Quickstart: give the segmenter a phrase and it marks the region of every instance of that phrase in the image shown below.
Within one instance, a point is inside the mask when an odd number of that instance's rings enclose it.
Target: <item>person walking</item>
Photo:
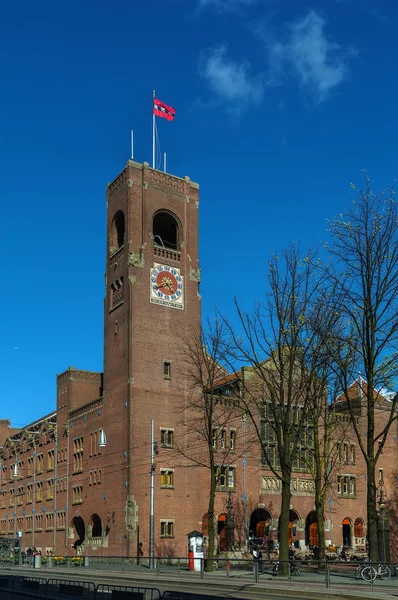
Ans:
[[[260,574],[264,574],[264,570],[262,558],[262,554],[259,547],[255,546],[253,549],[253,566],[255,570],[256,566],[257,563],[257,572]]]

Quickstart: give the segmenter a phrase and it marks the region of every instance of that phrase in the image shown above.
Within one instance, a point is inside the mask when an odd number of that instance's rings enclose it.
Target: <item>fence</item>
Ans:
[[[90,582],[74,581],[63,579],[48,579],[31,577],[15,576],[11,575],[9,576],[0,576],[0,596],[2,600],[21,600],[27,598],[51,600],[64,600],[74,598],[83,598],[88,600],[160,600],[162,596],[159,590],[155,588],[151,588],[132,586],[125,586],[106,584],[100,584],[96,586]]]
[[[206,568],[206,561],[202,559],[189,560],[185,557],[177,558],[156,557],[154,561],[155,569],[149,569],[149,557],[143,557],[137,562],[137,558],[97,557],[90,556],[83,559],[77,563],[70,557],[54,563],[43,564],[40,569],[33,570],[30,564],[25,564],[24,569],[33,576],[27,578],[40,584],[30,583],[32,591],[35,585],[39,585],[39,591],[46,585],[52,585],[40,579],[38,575],[55,578],[48,581],[61,581],[61,577],[73,578],[73,573],[93,572],[99,575],[108,573],[123,574],[126,578],[139,575],[152,577],[150,586],[156,577],[169,580],[175,578],[188,581],[201,580],[220,583],[224,578],[228,578],[230,583],[260,583],[276,588],[285,588],[302,582],[308,587],[338,590],[345,588],[360,591],[376,591],[398,594],[398,579],[396,565],[373,565],[363,562],[347,562],[317,561],[313,560],[281,562],[267,559],[259,561],[245,558],[216,559],[208,565],[212,569]],[[0,580],[0,589],[9,591],[13,576],[2,576]],[[109,594],[104,587],[96,587],[96,593],[109,600]],[[127,589],[114,587],[115,597],[122,597]],[[129,588],[131,593],[142,594],[142,588]],[[146,596],[151,600],[160,598],[156,589],[151,596]],[[194,566],[199,566],[199,571],[189,571]],[[7,561],[7,566],[14,566]]]

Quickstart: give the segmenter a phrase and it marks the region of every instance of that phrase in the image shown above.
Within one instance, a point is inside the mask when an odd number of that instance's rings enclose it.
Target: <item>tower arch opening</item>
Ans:
[[[112,221],[110,234],[109,247],[111,255],[124,245],[125,231],[125,217],[123,211],[119,210],[115,215]]]
[[[72,519],[70,527],[72,528],[72,531],[75,530],[77,536],[77,540],[74,542],[73,547],[74,549],[78,549],[78,547],[82,545],[85,539],[85,524],[81,516],[76,516]]]
[[[271,515],[269,511],[263,508],[256,508],[252,513],[250,519],[250,529],[249,534],[255,538],[266,538],[269,534],[269,527],[271,520]]]
[[[94,513],[90,518],[90,519],[89,523],[92,529],[91,536],[96,538],[102,536],[102,525],[101,520],[98,514]]]
[[[159,211],[154,215],[153,222],[153,230],[152,235],[154,244],[161,247],[173,250],[180,250],[180,229],[181,229],[176,217],[171,213],[167,211]]]

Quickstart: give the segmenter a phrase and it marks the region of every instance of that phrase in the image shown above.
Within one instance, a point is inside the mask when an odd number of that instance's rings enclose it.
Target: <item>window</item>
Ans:
[[[53,499],[54,495],[54,480],[48,480],[47,483],[47,500],[49,500]]]
[[[6,508],[6,492],[5,490],[1,492],[1,508]]]
[[[212,430],[212,447],[213,449],[217,449],[217,430],[218,429],[214,428]]]
[[[65,512],[63,511],[58,511],[56,515],[57,529],[65,529]]]
[[[235,467],[227,466],[218,466],[216,471],[217,483],[217,490],[222,491],[235,489]]]
[[[350,462],[353,464],[355,464],[355,445],[352,444],[350,450]]]
[[[49,470],[53,470],[54,468],[54,450],[50,450],[48,451],[47,464],[47,469]]]
[[[26,516],[26,532],[31,532],[32,530],[32,524],[33,520],[32,516]]]
[[[153,219],[153,241],[155,245],[164,248],[175,250],[179,250],[178,225],[176,220],[173,215],[167,212],[158,212]]]
[[[29,484],[27,485],[26,494],[26,502],[27,504],[32,503],[32,492],[33,484]]]
[[[43,483],[41,482],[37,482],[36,496],[36,500],[37,502],[41,502],[42,500],[42,491]]]
[[[9,507],[13,507],[14,505],[15,491],[14,489],[10,489]]]
[[[36,472],[37,474],[41,474],[43,471],[43,454],[38,454],[36,460]]]
[[[174,486],[174,474],[173,470],[160,469],[160,484],[162,488],[173,488]]]
[[[343,459],[345,463],[348,463],[348,444],[344,444],[343,447]]]
[[[223,449],[223,451],[226,447],[226,430],[224,429],[222,429],[221,434],[221,449]]]
[[[120,277],[120,278],[115,281],[111,284],[111,308],[113,308],[117,306],[123,302],[124,296],[123,276]]]
[[[78,473],[83,471],[83,437],[80,437],[73,440],[73,473]]]
[[[161,446],[166,447],[173,447],[174,443],[174,430],[172,429],[163,429],[162,427],[161,432]]]
[[[342,476],[338,476],[337,481],[337,486],[338,496],[343,497],[355,497],[356,493],[356,485],[355,476],[343,475]]]
[[[236,439],[236,430],[230,430],[230,449],[231,451],[235,451]]]
[[[125,219],[123,211],[118,211],[115,215],[112,222],[111,227],[109,245],[109,250],[111,255],[115,253],[119,248],[123,247],[124,243],[125,233]]]
[[[80,484],[80,486],[74,486],[73,489],[73,504],[78,504],[83,502],[83,488]]]
[[[379,483],[384,484],[384,475],[383,468],[379,468]]]
[[[168,361],[164,361],[163,364],[163,373],[164,379],[171,379],[171,363]]]
[[[24,487],[20,486],[17,491],[17,505],[20,506],[23,504]]]
[[[42,531],[43,527],[43,515],[41,514],[37,514],[39,515],[35,515],[35,531]]]
[[[19,461],[18,465],[19,473],[19,479],[23,479],[24,477],[24,461],[22,460],[23,461]]]
[[[46,530],[53,530],[54,524],[54,515],[50,513],[47,513],[46,516]]]
[[[161,520],[160,527],[160,537],[165,538],[173,538],[174,536],[174,521],[166,520]]]

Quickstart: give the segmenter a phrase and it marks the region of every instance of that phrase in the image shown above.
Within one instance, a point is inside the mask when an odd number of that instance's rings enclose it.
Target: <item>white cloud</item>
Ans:
[[[206,59],[202,69],[202,73],[211,88],[217,95],[221,99],[225,102],[227,111],[238,115],[245,107],[249,103],[257,103],[261,101],[264,91],[263,82],[258,78],[250,74],[250,65],[246,62],[235,62],[226,57],[226,46],[220,46],[211,50]]]
[[[246,6],[254,5],[258,0],[199,0],[199,8],[206,8],[210,7],[214,8],[219,12],[231,11],[239,9]]]
[[[313,10],[309,10],[306,16],[289,25],[289,32],[285,41],[281,42],[275,42],[270,48],[271,66],[279,72],[288,65],[299,79],[302,86],[311,90],[316,96],[319,101],[323,100],[347,77],[348,71],[346,63],[347,52],[344,56],[340,45],[326,36],[324,31],[325,25],[325,20]]]

